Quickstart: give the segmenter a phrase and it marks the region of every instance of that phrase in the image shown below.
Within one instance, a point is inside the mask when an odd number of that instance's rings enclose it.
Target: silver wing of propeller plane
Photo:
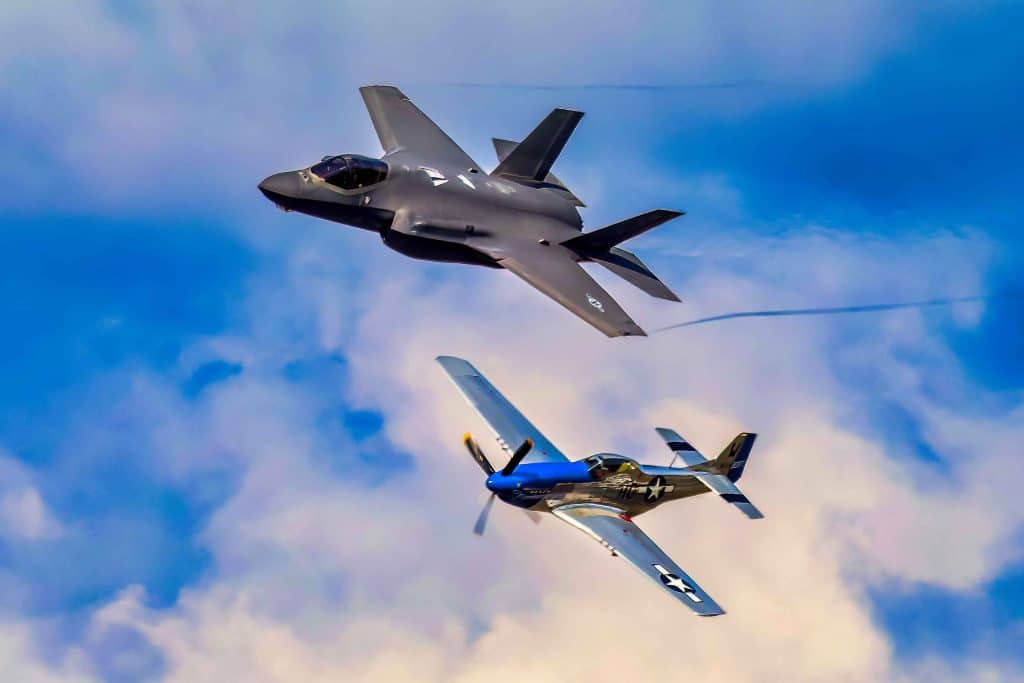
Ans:
[[[754,520],[763,516],[736,485],[744,471],[756,434],[740,433],[716,458],[708,460],[674,430],[657,428],[674,456],[668,467],[647,465],[615,453],[600,453],[574,462],[560,451],[475,368],[463,359],[441,355],[437,360],[464,397],[490,427],[509,460],[498,470],[471,435],[464,435],[464,444],[485,475],[485,487],[491,492],[473,531],[482,534],[495,499],[533,513],[547,512],[581,530],[616,555],[624,558],[638,571],[700,616],[715,616],[725,613],[718,603],[635,524],[633,518],[664,503],[712,491]],[[672,467],[676,459],[682,460],[684,467]]]
[[[260,183],[259,190],[280,208],[379,233],[385,245],[412,258],[505,268],[609,337],[646,334],[614,300],[579,264],[596,262],[653,297],[679,302],[679,298],[636,256],[618,245],[683,214],[661,208],[584,234],[579,209],[583,204],[550,170],[582,117],[581,112],[555,108],[522,142],[493,139],[500,163],[488,174],[396,87],[375,85],[359,89],[385,154],[379,159],[356,154],[331,155],[303,169],[272,174]]]

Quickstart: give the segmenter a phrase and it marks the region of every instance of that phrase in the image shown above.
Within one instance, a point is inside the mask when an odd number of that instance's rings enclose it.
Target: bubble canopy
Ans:
[[[360,155],[346,154],[327,157],[310,168],[310,172],[330,184],[345,190],[355,190],[374,185],[385,180],[388,172],[388,167],[385,162]]]

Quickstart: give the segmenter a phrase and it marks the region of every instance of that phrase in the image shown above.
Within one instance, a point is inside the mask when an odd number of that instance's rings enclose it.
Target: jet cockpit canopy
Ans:
[[[322,161],[310,167],[310,172],[328,183],[345,190],[355,190],[377,184],[385,180],[389,169],[385,162],[364,156],[351,154],[345,154],[325,157]]]

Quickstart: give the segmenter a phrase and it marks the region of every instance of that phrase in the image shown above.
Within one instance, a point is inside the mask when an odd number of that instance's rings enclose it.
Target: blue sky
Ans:
[[[779,525],[759,537],[712,505],[694,506],[700,536],[672,536],[685,507],[650,521],[651,531],[731,608],[725,638],[743,637],[760,663],[721,672],[729,680],[763,680],[772,648],[809,663],[794,678],[1014,679],[1024,675],[1024,518],[1013,496],[1024,425],[1024,299],[1014,296],[926,311],[814,319],[732,321],[652,336],[647,349],[605,341],[509,278],[405,260],[386,252],[373,236],[273,210],[254,189],[264,175],[339,151],[379,153],[355,87],[366,82],[395,82],[486,166],[490,136],[521,136],[554,105],[588,112],[557,171],[584,200],[589,228],[660,205],[687,210],[688,216],[636,242],[637,251],[684,296],[682,307],[651,303],[608,283],[647,328],[732,310],[842,305],[1019,291],[1022,263],[1021,8],[1011,3],[777,5],[750,12],[711,2],[673,11],[646,4],[629,18],[608,7],[583,16],[556,6],[542,19],[528,6],[490,10],[446,3],[428,10],[318,5],[299,15],[262,4],[238,18],[230,8],[94,1],[77,9],[17,2],[2,12],[0,128],[5,225],[0,237],[0,312],[8,324],[0,343],[0,620],[26,680],[311,679],[341,671],[357,680],[410,674],[372,653],[357,667],[343,653],[408,651],[424,677],[473,679],[501,667],[487,656],[496,638],[537,651],[549,675],[601,677],[524,635],[539,626],[614,614],[615,602],[590,599],[551,570],[551,549],[568,556],[578,577],[599,557],[567,528],[520,526],[501,513],[486,546],[466,537],[482,495],[456,443],[469,418],[429,362],[436,353],[465,353],[506,381],[563,444],[653,452],[652,420],[690,410],[691,440],[711,444],[737,423],[767,435],[762,487],[751,467],[749,492]],[[751,546],[753,574],[735,573],[713,550],[735,553],[771,537],[794,559],[820,548],[821,562],[803,577],[809,605],[793,611],[791,627],[856,640],[850,659],[763,636],[774,605],[748,598],[757,580],[787,592],[805,566],[796,559],[776,576]],[[631,637],[654,643],[679,614],[667,612],[629,625]],[[242,663],[221,641],[225,633],[280,655]],[[413,595],[390,589],[392,565],[417,567]],[[822,487],[798,502],[784,493],[794,476]],[[649,91],[568,85],[662,85]],[[525,577],[538,582],[539,604],[523,593]],[[602,563],[600,577],[636,578]],[[688,642],[703,636],[685,620]]]

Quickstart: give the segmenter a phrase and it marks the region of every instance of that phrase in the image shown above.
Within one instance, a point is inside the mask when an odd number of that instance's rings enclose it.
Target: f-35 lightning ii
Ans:
[[[258,185],[263,194],[279,207],[379,233],[387,246],[413,258],[488,266],[511,271],[610,337],[646,334],[579,263],[595,261],[654,297],[679,302],[678,297],[633,254],[615,246],[682,214],[661,208],[584,234],[578,208],[585,205],[549,170],[584,114],[556,108],[522,141],[492,140],[500,163],[488,174],[394,86],[366,86],[360,90],[385,153],[381,160],[355,154],[330,155],[308,168],[271,175]]]

